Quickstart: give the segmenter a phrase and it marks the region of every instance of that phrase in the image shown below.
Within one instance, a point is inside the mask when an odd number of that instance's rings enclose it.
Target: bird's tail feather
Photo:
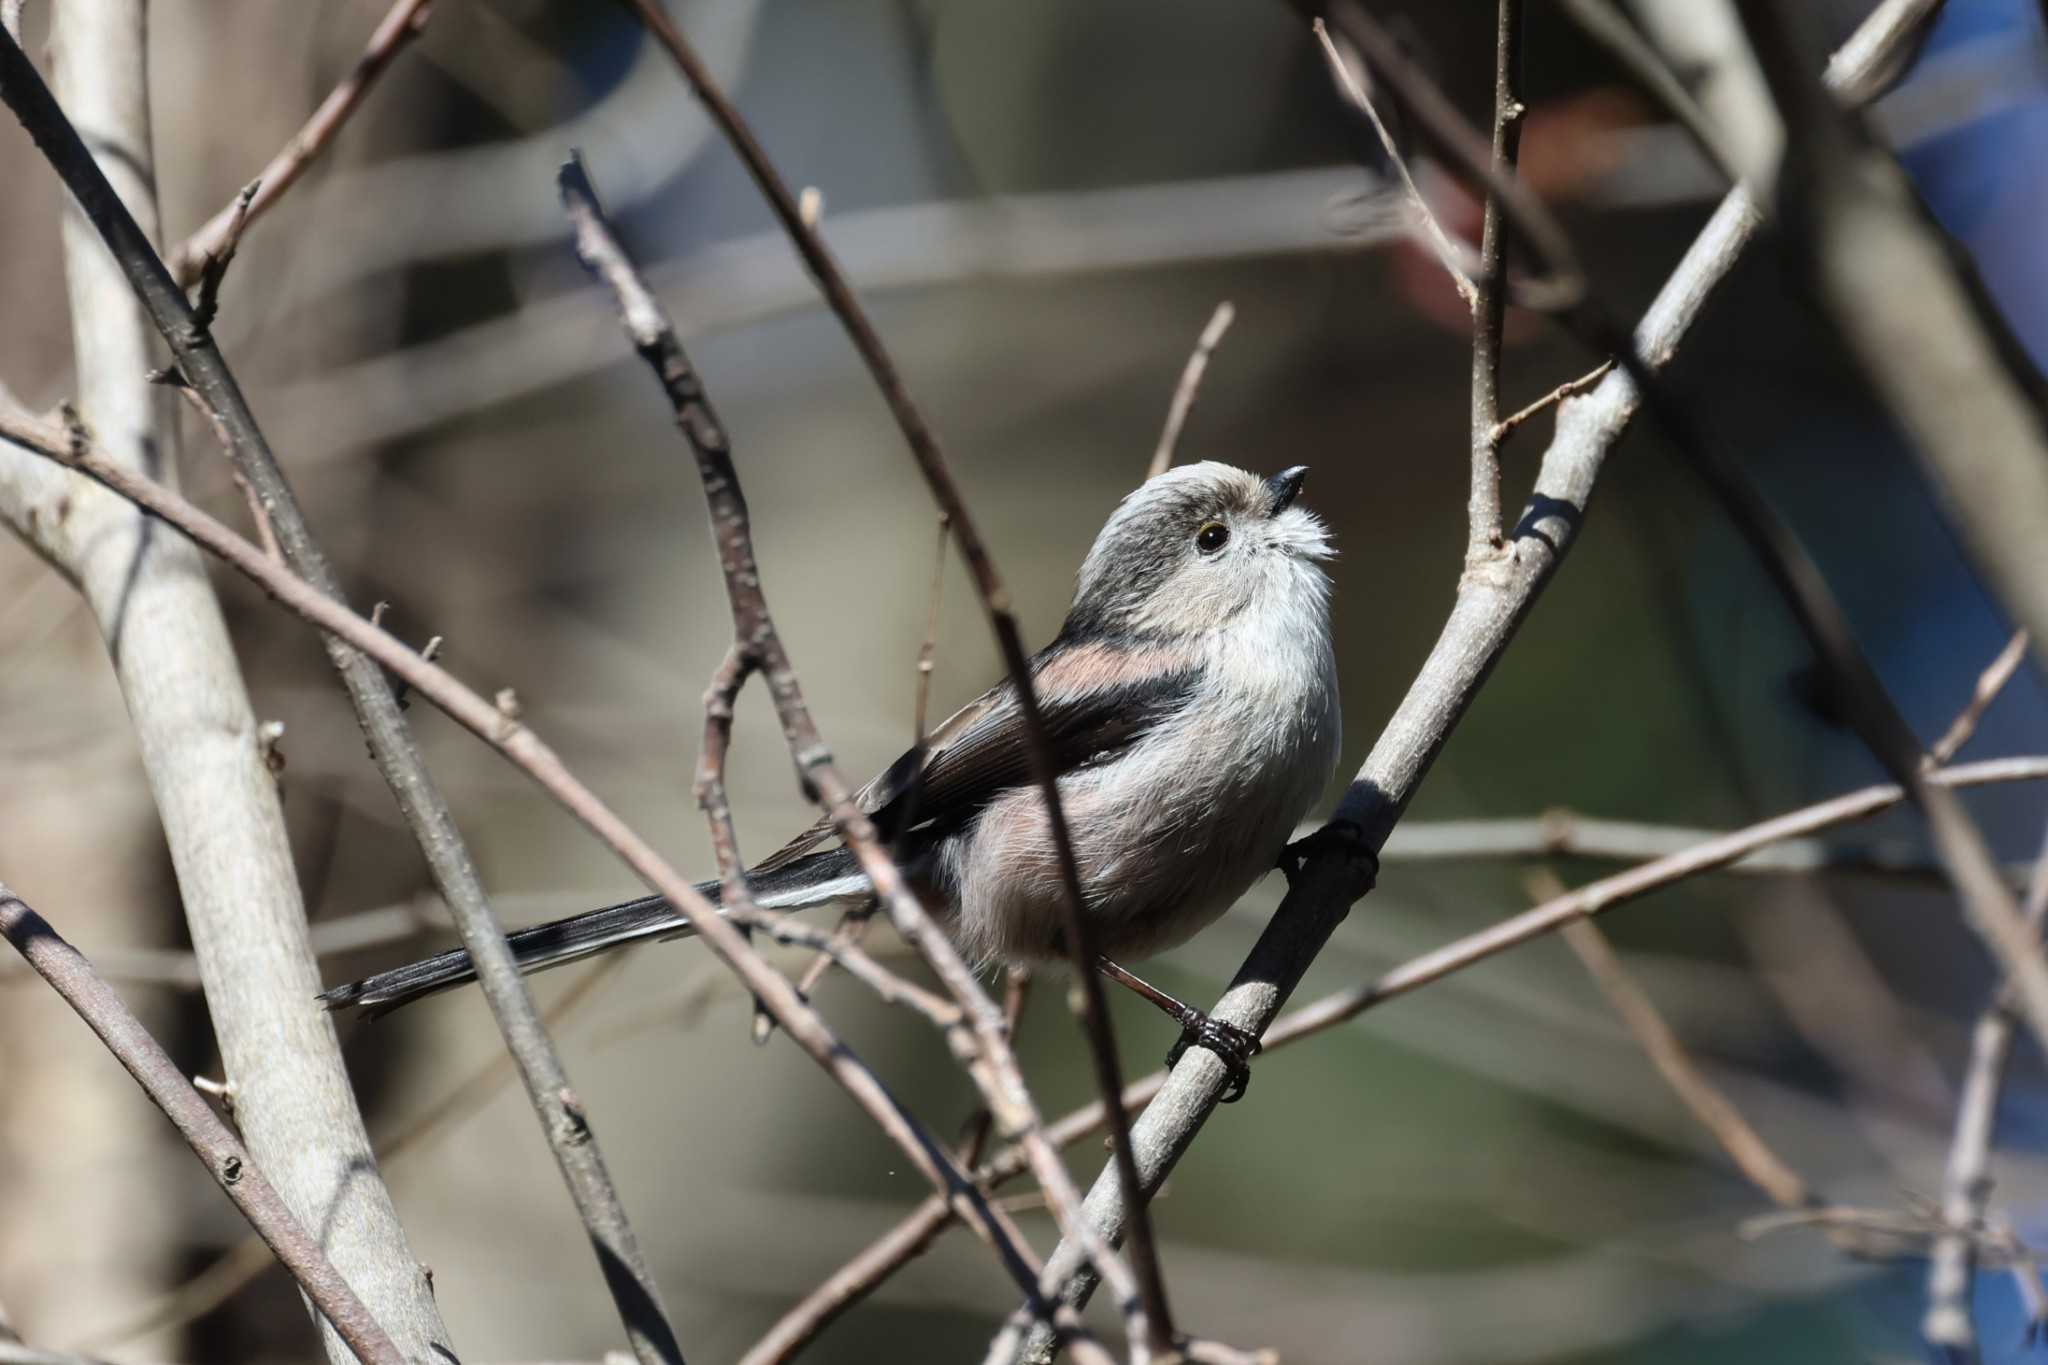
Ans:
[[[506,939],[522,972],[529,974],[646,940],[685,937],[693,932],[688,921],[661,896],[648,896],[511,932]],[[359,1009],[374,1018],[415,1000],[475,980],[476,972],[467,950],[457,948],[329,990],[318,997],[329,1010]],[[833,849],[798,859],[787,866],[749,879],[756,903],[768,909],[800,909],[858,897],[867,893],[867,882],[845,849]],[[716,905],[721,900],[718,881],[698,882],[693,889]]]

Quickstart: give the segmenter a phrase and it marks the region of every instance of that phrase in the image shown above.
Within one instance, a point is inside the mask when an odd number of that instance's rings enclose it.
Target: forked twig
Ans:
[[[1613,369],[1615,362],[1608,359],[1583,375],[1563,383],[1497,423],[1494,430],[1496,452],[1515,431],[1530,420],[1567,399],[1589,390]]]
[[[397,0],[375,29],[351,71],[320,104],[306,122],[264,168],[249,188],[168,253],[170,272],[180,285],[189,286],[214,260],[224,265],[245,225],[266,213],[330,144],[377,79],[407,43],[423,31],[433,0]]]
[[[1626,969],[1600,929],[1589,921],[1577,920],[1563,926],[1561,934],[1660,1075],[1700,1124],[1706,1128],[1745,1177],[1782,1209],[1803,1209],[1814,1201],[1810,1187],[1778,1154],[1699,1068],[1673,1030]],[[1554,873],[1539,870],[1530,874],[1526,883],[1539,902],[1567,894]]]

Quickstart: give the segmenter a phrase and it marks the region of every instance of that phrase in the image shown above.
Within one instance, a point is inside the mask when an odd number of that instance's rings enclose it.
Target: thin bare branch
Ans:
[[[958,1009],[930,1015],[950,1036],[964,1015],[972,1034],[955,1042],[966,1049],[970,1072],[1008,1131],[1021,1133],[1063,1227],[1088,1235],[1077,1217],[1080,1194],[1041,1132],[1043,1125],[1008,1040],[1000,1012],[947,938],[930,920],[887,852],[817,730],[767,603],[752,540],[750,519],[732,456],[732,444],[670,322],[609,226],[581,162],[573,158],[561,168],[560,187],[579,258],[613,293],[628,335],[659,381],[697,462],[727,588],[735,641],[707,697],[706,745],[699,770],[699,793],[712,825],[723,888],[738,914],[748,906],[732,822],[723,794],[723,770],[733,696],[749,671],[762,672],[805,786],[817,795],[905,940],[918,949],[958,1003]],[[1136,1302],[1136,1285],[1106,1242],[1091,1248],[1106,1273]],[[888,987],[889,997],[915,1005],[919,991],[900,981]],[[851,945],[839,944],[834,953],[851,968],[867,961]],[[1132,1322],[1134,1340],[1147,1340],[1145,1324]],[[826,948],[838,937],[813,936],[812,946]],[[871,985],[883,978],[866,972]]]
[[[2025,1340],[2030,1345],[2038,1343],[2048,1331],[2048,1287],[2044,1287],[2040,1263],[2033,1251],[2020,1242],[2009,1222],[2003,1217],[1992,1216],[1986,1218],[1986,1241],[1991,1245],[2003,1247],[2009,1259],[2007,1269],[2026,1315],[2027,1325]]]
[[[397,0],[373,31],[367,45],[347,76],[331,91],[290,141],[273,157],[256,179],[254,193],[228,204],[168,254],[170,272],[182,287],[199,279],[212,260],[224,265],[244,227],[267,212],[329,145],[361,103],[373,83],[426,24],[433,0]]]
[[[79,1015],[178,1129],[189,1146],[348,1346],[369,1365],[407,1365],[404,1355],[330,1261],[318,1240],[307,1232],[239,1140],[199,1094],[169,1056],[85,960],[45,920],[4,886],[0,886],[0,932]]]
[[[1877,676],[1827,582],[1790,528],[1739,467],[1699,434],[1689,417],[1663,392],[1647,353],[1618,327],[1589,292],[1560,226],[1536,198],[1481,158],[1474,134],[1441,89],[1400,58],[1388,34],[1352,0],[1332,0],[1334,21],[1373,59],[1431,135],[1492,192],[1553,276],[1544,291],[1559,290],[1558,316],[1583,340],[1614,355],[1687,464],[1702,478],[1754,551],[1833,683],[1857,735],[1909,793],[1922,813],[1969,925],[2014,980],[2029,1028],[2048,1047],[2048,959],[2025,927],[1978,828],[1965,808],[1944,790],[1923,780],[1922,749]],[[1814,130],[1838,127],[1840,114],[1804,74],[1768,0],[1740,0],[1751,30],[1767,40],[1766,73],[1782,103],[1796,99]],[[2022,532],[2006,505],[1986,516],[1997,523],[1994,550],[2011,553],[2008,569],[2028,560],[2048,578],[2040,537]],[[2015,501],[2035,507],[2034,523],[2048,520],[2048,449],[2041,449],[2014,490]],[[1955,457],[1984,473],[1981,443],[1962,449],[1943,433]],[[1859,287],[1891,296],[1899,293],[1884,279],[1870,278]],[[2032,450],[2044,435],[2036,419],[2018,444]],[[2031,580],[2026,587],[2048,608],[2048,593]]]
[[[1469,248],[1453,240],[1445,231],[1414,180],[1405,157],[1400,153],[1387,127],[1365,88],[1364,78],[1338,48],[1321,17],[1312,19],[1312,27],[1338,90],[1353,107],[1368,119],[1401,183],[1416,222],[1468,308],[1478,306],[1477,286],[1468,272]]]
[[[1103,985],[1093,968],[1097,953],[1041,710],[1009,595],[931,429],[838,264],[743,118],[657,0],[630,0],[645,27],[664,48],[747,169],[868,368],[940,510],[946,517],[989,619],[1019,703],[1032,775],[1042,794],[1063,889],[1064,937],[1075,971],[1082,1028],[1088,1041],[1099,1093],[1106,1098],[1122,1093],[1122,1073]],[[1139,1206],[1128,1235],[1139,1294],[1130,1314],[1141,1314],[1146,1343],[1155,1354],[1172,1351],[1173,1325],[1149,1220]],[[1121,1110],[1113,1110],[1111,1120],[1116,1167],[1128,1191],[1138,1190],[1136,1167]]]
[[[1494,429],[1494,444],[1496,451],[1523,425],[1545,411],[1560,404],[1564,399],[1585,392],[1602,379],[1614,368],[1614,361],[1607,360],[1577,378],[1565,382],[1499,422]]]
[[[1501,197],[1489,187],[1484,199],[1479,267],[1471,306],[1473,339],[1471,381],[1467,567],[1475,572],[1501,553],[1502,523],[1499,452],[1505,429],[1500,421],[1498,397],[1506,303],[1507,264]],[[1522,126],[1527,110],[1521,94],[1522,0],[1497,0],[1491,162],[1492,175],[1502,181],[1516,174]]]
[[[1234,319],[1235,311],[1232,303],[1226,300],[1219,303],[1200,335],[1186,363],[1173,395],[1163,429],[1146,474],[1147,480],[1162,474],[1172,466],[1182,430],[1198,395],[1210,358]]]
[[[1602,932],[1589,921],[1578,920],[1565,924],[1560,932],[1663,1079],[1692,1114],[1708,1130],[1746,1178],[1782,1209],[1805,1208],[1813,1198],[1810,1187],[1776,1152],[1694,1062],[1677,1035],[1624,966]],[[1540,902],[1568,894],[1560,881],[1546,870],[1530,874],[1528,884]]]
[[[1929,767],[1946,765],[1974,734],[1984,714],[2001,693],[2025,657],[2029,643],[2026,630],[2016,632],[2000,653],[1978,678],[1969,701],[1940,738],[1931,746],[1926,760]]]
[[[1788,1228],[1813,1227],[1832,1232],[1853,1232],[1863,1239],[1864,1255],[1874,1260],[1924,1256],[1945,1230],[1940,1220],[1929,1212],[1839,1205],[1823,1205],[1802,1210],[1785,1210],[1748,1218],[1737,1227],[1738,1234],[1746,1239],[1756,1239]],[[2034,1252],[2008,1235],[1979,1229],[1968,1234],[1978,1251],[1991,1265],[2008,1266],[2020,1259],[2034,1260]]]
[[[1973,1276],[1974,1234],[1984,1228],[1992,1185],[1990,1162],[2000,1095],[2004,1084],[2018,1018],[2010,987],[2005,985],[1976,1022],[1944,1176],[1941,1206],[1942,1235],[1935,1240],[1930,1259],[1927,1308],[1922,1325],[1923,1337],[1938,1350],[1973,1351],[1975,1344],[1969,1293]],[[2044,841],[2027,894],[2024,914],[2029,930],[2038,936],[2048,919],[2048,838]],[[1982,683],[1971,707],[1984,693]],[[2024,632],[2013,643],[2024,643]]]

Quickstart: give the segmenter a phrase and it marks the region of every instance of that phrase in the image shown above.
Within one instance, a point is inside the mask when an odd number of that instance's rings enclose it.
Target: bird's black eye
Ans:
[[[1222,549],[1229,541],[1229,530],[1223,523],[1211,521],[1204,524],[1199,530],[1195,539],[1196,547],[1205,554],[1212,554]]]

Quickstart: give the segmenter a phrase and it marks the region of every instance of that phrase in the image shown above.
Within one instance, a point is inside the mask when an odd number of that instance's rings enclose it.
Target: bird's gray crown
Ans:
[[[1312,562],[1330,557],[1324,524],[1296,503],[1306,470],[1298,466],[1267,478],[1216,461],[1176,466],[1128,493],[1105,525],[1081,568],[1066,632],[1151,633],[1215,628],[1257,601],[1262,593],[1297,585],[1304,572],[1319,586],[1327,581]]]

